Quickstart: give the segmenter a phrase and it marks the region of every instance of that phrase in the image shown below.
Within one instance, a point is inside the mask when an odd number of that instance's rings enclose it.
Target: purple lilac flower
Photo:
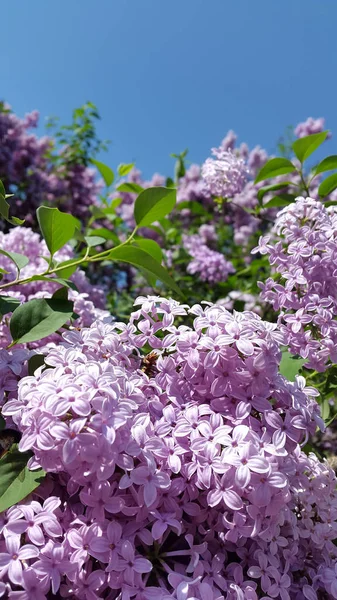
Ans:
[[[320,463],[314,454],[305,455],[300,446],[322,425],[316,400],[317,390],[306,386],[302,376],[290,383],[278,371],[284,337],[276,324],[266,323],[254,312],[228,312],[222,305],[189,306],[153,296],[139,298],[127,325],[99,319],[89,327],[65,332],[61,344],[48,350],[47,363],[54,367],[20,379],[17,397],[9,398],[2,411],[22,433],[20,448],[34,452],[29,467],[43,466],[48,476],[34,494],[1,515],[0,566],[4,589],[24,600],[37,588],[42,600],[51,593],[74,599],[95,600],[105,594],[109,600],[162,598],[211,600],[257,600],[259,594],[271,598],[298,598],[301,590],[308,600],[328,594],[335,598],[337,514],[336,478],[327,463]],[[158,352],[157,371],[149,375],[141,369],[142,346],[147,344]],[[57,408],[56,397],[63,402],[65,389],[76,390],[65,415]],[[179,470],[171,455],[179,457]]]
[[[260,238],[259,244],[252,252],[267,255],[274,273],[279,275],[277,280],[270,278],[264,283],[259,283],[261,290],[261,299],[271,304],[275,310],[280,311],[279,320],[280,328],[284,333],[291,352],[299,355],[306,359],[306,367],[323,372],[331,362],[336,362],[337,326],[337,280],[335,267],[337,256],[336,234],[337,230],[337,214],[334,207],[326,208],[322,202],[309,198],[298,197],[295,202],[279,212],[271,234]]]
[[[212,153],[216,158],[207,158],[202,167],[202,178],[208,191],[214,196],[219,197],[230,198],[241,192],[247,180],[248,174],[248,169],[243,160],[230,151],[225,151],[220,148],[218,149],[213,149]]]

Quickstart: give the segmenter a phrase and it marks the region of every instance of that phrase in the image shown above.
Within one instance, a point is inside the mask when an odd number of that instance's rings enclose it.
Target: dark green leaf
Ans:
[[[20,300],[16,298],[8,296],[5,296],[1,295],[0,298],[0,315],[4,315],[14,311],[20,304]]]
[[[261,201],[264,196],[268,193],[272,191],[276,191],[277,190],[282,189],[290,185],[292,185],[292,183],[288,181],[276,184],[267,186],[260,188],[257,194],[258,200]]]
[[[0,195],[0,214],[6,219],[4,220],[8,220],[9,216],[9,205],[5,198],[6,197],[1,194]]]
[[[45,240],[51,255],[53,255],[60,249],[74,236],[75,230],[78,226],[78,221],[71,214],[63,213],[56,208],[52,208],[44,206],[40,206],[36,211],[37,217],[41,232]]]
[[[128,182],[127,182],[120,185],[115,189],[120,192],[132,193],[136,193],[138,194],[143,191],[144,188],[136,183]]]
[[[0,179],[0,194],[4,197],[6,197],[6,191],[2,181]]]
[[[67,300],[45,299],[34,299],[21,305],[14,311],[10,321],[10,332],[15,343],[26,343],[40,340],[54,333],[68,321],[69,321],[73,314],[73,302]]]
[[[120,164],[118,168],[118,173],[120,177],[123,177],[130,173],[134,166],[134,163],[129,163],[131,164]]]
[[[290,173],[295,171],[296,167],[288,159],[279,157],[280,158],[273,158],[266,162],[259,172],[255,180],[255,183],[268,179],[284,174]]]
[[[320,185],[318,191],[320,197],[325,197],[327,196],[333,191],[337,188],[337,173],[334,173],[325,179]]]
[[[160,220],[173,210],[176,200],[176,190],[174,189],[158,187],[153,187],[145,190],[137,197],[134,208],[134,215],[136,223],[140,227],[146,226]]]
[[[52,298],[54,300],[67,300],[68,298],[68,288],[66,287],[60,287],[53,293]]]
[[[150,275],[154,276],[176,292],[181,296],[182,294],[179,288],[166,270],[155,259],[142,249],[129,245],[121,246],[112,249],[108,257],[111,260],[125,262],[131,264],[136,267],[140,267]]]
[[[270,208],[287,206],[295,201],[296,196],[289,194],[280,194],[276,196],[275,196],[269,201],[265,204],[264,203],[263,208]]]
[[[327,137],[328,131],[324,131],[319,133],[313,134],[300,138],[293,143],[292,147],[296,156],[302,163],[323,143]]]
[[[306,361],[306,360],[301,358],[297,358],[293,356],[286,350],[282,352],[282,357],[279,368],[280,373],[287,379],[290,381],[295,381],[295,377],[298,373]]]
[[[28,361],[28,375],[33,376],[36,370],[40,367],[45,364],[45,356],[41,354],[36,354],[32,356],[31,356]]]
[[[112,169],[103,163],[92,159],[92,161],[91,161],[96,167],[103,178],[106,185],[108,187],[113,183],[114,179],[114,173]]]
[[[15,252],[3,251],[5,250],[0,249],[0,254],[2,254],[6,256],[12,260],[15,264],[18,270],[19,273],[22,268],[24,268],[29,262],[29,258],[21,254],[19,254]]]
[[[42,469],[31,471],[26,466],[31,454],[19,451],[16,443],[0,460],[0,513],[6,510],[24,499],[38,487],[43,480],[46,474]]]
[[[3,418],[1,414],[0,417],[0,431],[6,428],[6,422],[4,418]]]
[[[322,160],[313,170],[313,173],[316,175],[331,170],[337,169],[337,155],[331,155]]]

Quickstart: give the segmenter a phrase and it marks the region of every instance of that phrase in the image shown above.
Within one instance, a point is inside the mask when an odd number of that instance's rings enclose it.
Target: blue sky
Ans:
[[[336,82],[337,52],[335,42],[337,15],[337,0],[96,0],[23,1],[11,0],[2,6],[0,78],[2,95],[20,115],[37,107],[41,115],[41,134],[45,116],[58,115],[64,123],[69,121],[72,109],[90,100],[97,105],[102,117],[99,129],[100,136],[113,140],[109,152],[100,158],[114,168],[119,162],[134,162],[149,177],[154,171],[170,175],[174,166],[168,154],[188,148],[190,161],[199,162],[206,158],[211,147],[219,144],[229,128],[233,129],[251,146],[259,144],[271,152],[287,125],[294,124],[311,116],[325,116],[327,126],[337,137]],[[332,152],[334,140],[329,143]]]

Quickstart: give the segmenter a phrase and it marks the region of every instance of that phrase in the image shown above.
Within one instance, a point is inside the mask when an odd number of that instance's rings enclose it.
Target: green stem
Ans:
[[[106,250],[91,257],[88,256],[89,252],[89,248],[88,247],[84,257],[66,265],[66,266],[59,265],[53,269],[48,269],[40,275],[45,276],[51,275],[63,270],[66,268],[70,268],[74,266],[79,266],[87,262],[95,262],[103,260],[109,256],[112,249]],[[14,285],[22,285],[28,283],[32,280],[32,277],[22,279],[17,279],[13,281],[0,285],[0,290],[5,289]],[[137,225],[134,230],[126,240],[116,247],[120,247],[129,244],[133,239],[138,229]]]

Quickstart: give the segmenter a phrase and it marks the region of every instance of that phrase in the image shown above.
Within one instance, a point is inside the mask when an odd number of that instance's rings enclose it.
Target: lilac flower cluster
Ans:
[[[323,131],[325,127],[325,119],[321,117],[316,119],[309,117],[306,121],[299,123],[296,127],[294,131],[296,137],[301,138],[312,134],[319,133]],[[330,132],[327,137],[331,137]]]
[[[216,197],[231,198],[242,191],[247,180],[249,172],[247,167],[243,159],[236,155],[230,150],[225,150],[221,148],[212,148],[212,153],[216,158],[207,158],[202,167],[201,172],[202,178],[209,193]]]
[[[209,248],[206,243],[209,239],[202,225],[199,230],[199,234],[195,234],[190,236],[186,235],[183,236],[183,245],[185,249],[194,259],[187,265],[187,272],[193,275],[197,274],[201,281],[212,283],[222,282],[226,281],[229,275],[235,272],[234,266],[231,262],[226,260],[225,256],[221,253]]]
[[[36,208],[46,201],[52,204],[58,204],[65,210],[80,218],[86,218],[90,215],[89,210],[90,205],[97,204],[97,197],[102,187],[101,183],[97,183],[95,170],[87,168],[79,164],[70,164],[54,165],[48,156],[53,147],[53,139],[45,136],[40,138],[33,134],[27,132],[30,128],[37,127],[39,114],[36,110],[21,119],[14,114],[8,105],[4,104],[0,112],[0,178],[4,183],[7,189],[16,196],[10,202],[17,207],[13,212],[21,218],[25,218],[28,223],[33,223]]]
[[[252,252],[268,255],[269,261],[273,268],[275,276],[260,284],[262,300],[271,304],[276,311],[280,311],[279,316],[280,327],[284,333],[291,352],[306,358],[306,367],[324,372],[330,361],[337,362],[337,274],[336,270],[337,252],[337,214],[334,207],[326,208],[322,202],[309,198],[298,197],[296,201],[279,212],[275,224],[270,235],[261,237],[258,245]]]
[[[24,255],[29,259],[29,263],[21,271],[21,277],[26,278],[39,274],[46,270],[49,253],[45,243],[38,234],[26,227],[15,227],[7,235],[0,231],[0,248],[6,252],[16,252]],[[18,379],[25,374],[25,363],[32,353],[26,350],[14,348],[9,352],[5,349],[12,340],[9,330],[9,314],[0,322],[0,405],[5,398],[16,392]],[[70,277],[78,290],[69,290],[69,299],[74,300],[74,310],[79,316],[75,323],[76,326],[88,326],[99,317],[106,315],[105,306],[105,293],[103,289],[97,286],[92,286],[83,270],[78,270]],[[58,284],[37,280],[23,285],[13,285],[5,295],[19,299],[22,303],[35,298],[50,297],[59,288]],[[16,276],[16,267],[11,259],[0,253],[0,267],[8,272],[3,277],[3,282],[15,281]],[[56,260],[61,261],[68,260],[74,257],[73,250],[67,245],[55,255]],[[48,343],[57,341],[57,334],[28,345],[30,349],[39,348],[39,352]]]
[[[30,467],[41,466],[50,474],[33,496],[3,513],[0,546],[0,596],[9,593],[11,598],[46,600],[49,591],[71,600],[152,600],[255,600],[262,598],[288,600],[337,598],[336,569],[337,496],[335,475],[328,465],[301,451],[301,446],[322,422],[313,388],[307,388],[301,376],[293,384],[278,373],[283,337],[276,325],[263,322],[254,312],[231,313],[219,305],[188,306],[158,297],[141,297],[127,325],[103,319],[80,331],[65,332],[61,345],[51,349],[46,359],[50,369],[39,368],[33,376],[21,379],[17,398],[9,399],[3,411],[6,418],[12,418],[22,433],[20,449],[33,451]],[[142,347],[152,348],[151,355],[144,356]]]
[[[263,311],[258,296],[247,292],[243,292],[238,290],[231,290],[225,298],[219,299],[215,304],[223,306],[228,310],[233,310],[237,302],[243,305],[243,311],[251,311],[261,316]]]

